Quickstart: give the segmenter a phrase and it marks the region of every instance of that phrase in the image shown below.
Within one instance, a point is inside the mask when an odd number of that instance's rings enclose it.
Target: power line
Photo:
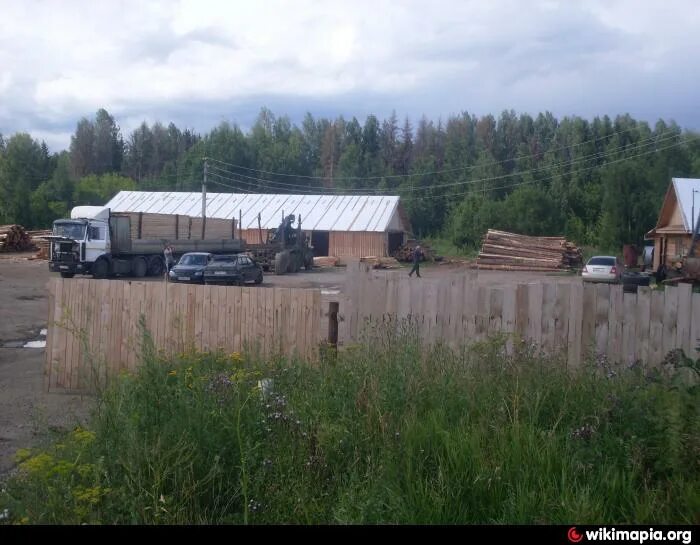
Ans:
[[[615,164],[639,157],[650,155],[679,146],[686,142],[677,142],[668,146],[634,155],[628,156],[610,161],[602,165],[595,165],[579,169],[568,173],[556,174],[545,178],[526,181],[504,186],[478,189],[457,193],[451,193],[447,195],[440,195],[417,197],[402,197],[402,200],[419,200],[431,198],[449,198],[466,195],[475,194],[503,189],[507,189],[554,179],[561,177],[567,174],[577,174],[581,172],[589,171],[598,168],[602,168],[610,165]],[[696,141],[700,140],[700,136],[687,140],[689,141]]]
[[[533,158],[541,154],[536,154],[526,155],[492,162],[481,165],[474,165],[466,167],[458,167],[427,172],[364,177],[358,176],[334,177],[335,180],[373,180],[414,177],[440,174],[459,171],[470,171],[478,167],[494,166],[513,161],[518,161],[522,159]],[[310,179],[325,180],[329,178],[326,176],[316,176],[293,174],[271,171],[262,170],[226,162],[217,159],[209,158],[213,161],[231,167],[251,172],[256,172],[269,175],[287,177]],[[615,136],[627,133],[629,131],[618,131],[608,135],[570,145],[544,151],[541,153],[548,153],[571,149],[587,144],[594,143]],[[654,135],[642,140],[652,140],[666,133],[661,133],[661,135]],[[673,132],[675,136],[680,136],[683,134],[672,130],[664,132]],[[635,146],[640,142],[634,142]]]
[[[377,193],[410,192],[483,183],[496,180],[501,180],[556,168],[570,166],[592,159],[603,159],[625,150],[615,149],[588,155],[569,161],[565,161],[522,171],[516,171],[508,174],[471,180],[467,180],[422,186],[398,189],[399,188],[348,188],[343,190],[351,193],[355,192],[366,194],[369,190]],[[311,189],[307,185],[303,185],[280,182],[263,178],[258,178],[224,170],[211,164],[210,168],[229,175],[233,175],[255,181],[261,184],[281,188],[290,188],[300,191]],[[653,141],[643,140],[644,144],[636,148],[640,149],[651,146],[656,146],[660,143],[679,137],[678,133]],[[318,188],[317,193],[322,193],[328,188]],[[684,140],[679,143],[689,142]]]
[[[676,147],[688,142],[696,141],[700,140],[700,136],[680,142],[677,142],[664,147],[651,150],[609,161],[602,165],[594,165],[577,169],[566,173],[556,174],[543,178],[524,181],[502,186],[474,189],[457,193],[452,193],[445,195],[430,195],[401,197],[403,201],[412,201],[427,200],[441,198],[452,198],[457,196],[461,196],[482,193],[504,189],[510,189],[518,187],[542,182],[559,178],[565,175],[570,175],[588,171],[637,158],[650,155]],[[236,187],[220,182],[216,182],[220,185],[231,189],[238,190]],[[236,182],[245,183],[235,179],[218,176],[221,178]],[[489,180],[491,181],[499,179],[497,176]],[[432,187],[426,187],[425,189],[432,189]]]

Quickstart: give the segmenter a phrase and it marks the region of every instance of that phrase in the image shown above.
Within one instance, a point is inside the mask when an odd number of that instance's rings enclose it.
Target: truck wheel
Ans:
[[[149,259],[147,275],[152,276],[161,276],[164,274],[165,268],[164,264],[163,259],[158,256],[154,256]]]
[[[288,254],[285,252],[280,252],[275,255],[275,269],[274,271],[276,275],[281,275],[286,273],[289,265],[288,258],[287,260]]]
[[[132,272],[135,277],[141,278],[147,275],[148,269],[148,265],[144,257],[139,257],[134,259],[132,263]]]
[[[73,273],[61,272],[60,274],[62,278],[73,278],[75,274]]]
[[[307,256],[306,261],[305,259],[304,267],[306,271],[309,271],[313,269],[313,256],[311,255],[312,256]]]
[[[105,259],[98,259],[95,263],[92,270],[93,278],[98,279],[102,279],[107,277],[109,273],[109,262]]]

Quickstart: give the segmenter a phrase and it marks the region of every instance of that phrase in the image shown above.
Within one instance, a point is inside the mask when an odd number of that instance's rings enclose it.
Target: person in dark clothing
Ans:
[[[422,251],[420,246],[416,246],[413,253],[413,267],[409,274],[409,278],[415,271],[417,277],[421,277],[419,269],[420,262],[424,255]]]

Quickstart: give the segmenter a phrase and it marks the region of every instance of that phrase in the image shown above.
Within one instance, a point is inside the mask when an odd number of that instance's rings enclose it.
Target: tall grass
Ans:
[[[120,377],[104,393],[89,430],[77,430],[47,450],[20,453],[20,470],[0,496],[0,511],[8,509],[10,521],[36,523],[574,523],[698,523],[700,510],[700,403],[696,369],[685,359],[664,372],[612,368],[603,361],[571,374],[558,362],[540,357],[521,342],[513,356],[505,356],[501,339],[456,352],[440,345],[420,347],[410,325],[400,323],[397,329],[372,328],[363,343],[326,356],[318,366],[283,360],[258,362],[237,354],[184,354],[168,359],[147,347],[137,375]]]

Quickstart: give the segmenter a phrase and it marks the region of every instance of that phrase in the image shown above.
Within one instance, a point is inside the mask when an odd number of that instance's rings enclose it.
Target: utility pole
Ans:
[[[208,169],[208,164],[206,156],[204,159],[204,167],[202,187],[202,228],[201,239],[204,240],[205,238],[206,224],[206,189]]]

